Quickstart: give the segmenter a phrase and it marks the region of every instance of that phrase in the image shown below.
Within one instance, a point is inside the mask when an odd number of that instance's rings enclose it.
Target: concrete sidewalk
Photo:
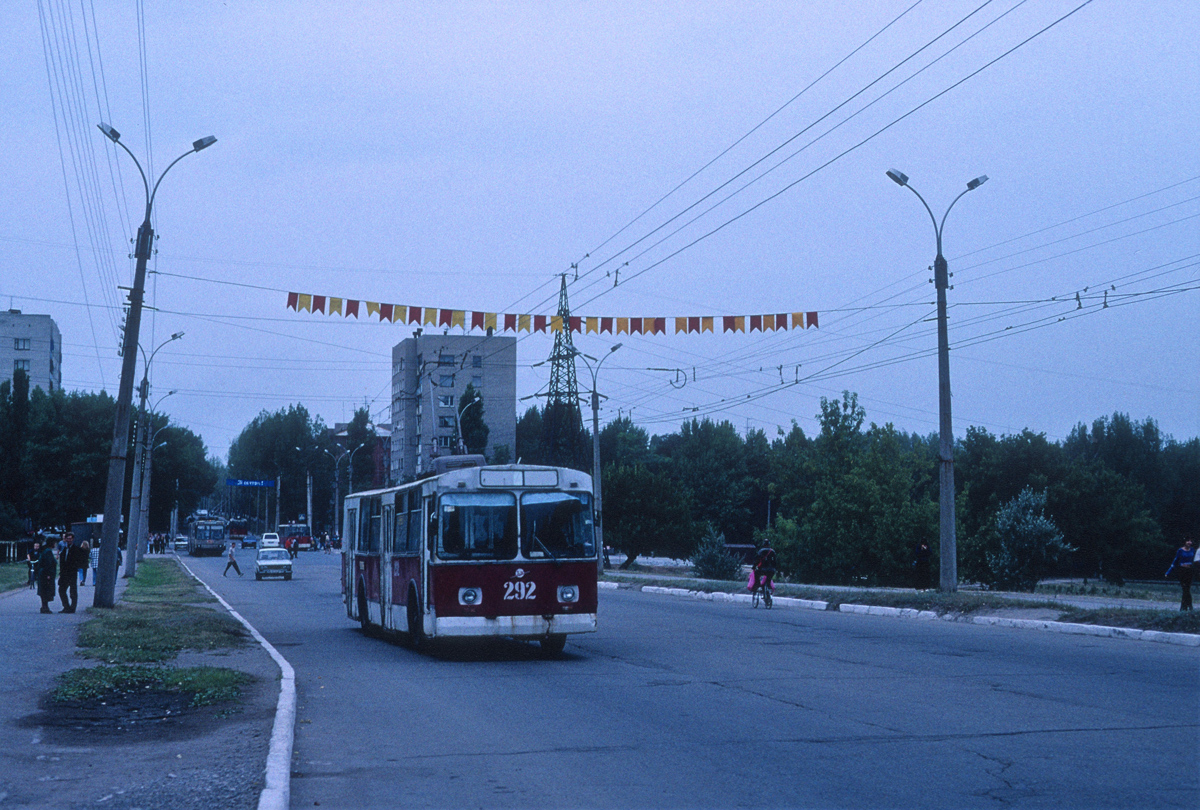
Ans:
[[[225,717],[210,721],[200,730],[169,726],[134,732],[45,723],[44,700],[59,675],[71,669],[98,665],[96,661],[77,656],[78,627],[90,618],[94,590],[90,584],[80,588],[78,613],[62,614],[56,601],[53,614],[42,614],[36,591],[23,588],[0,595],[0,691],[0,808],[177,808],[187,810],[256,806],[274,714],[278,669],[257,644],[218,653],[182,653],[172,664],[179,666],[209,665],[239,669],[251,673],[256,679],[246,690],[243,701]],[[117,578],[117,600],[123,595],[128,580]]]

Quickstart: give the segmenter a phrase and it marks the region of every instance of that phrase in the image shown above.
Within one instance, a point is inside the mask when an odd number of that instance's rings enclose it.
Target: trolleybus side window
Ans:
[[[440,532],[437,552],[440,559],[504,559],[515,559],[517,551],[517,510],[515,498],[508,493],[446,493],[440,499]]]
[[[521,500],[521,552],[527,558],[579,558],[593,556],[595,552],[594,534],[590,493],[544,492],[523,494]]]
[[[358,509],[350,508],[347,512],[345,529],[347,536],[344,538],[347,549],[353,550],[357,550],[356,542],[357,534],[357,519]]]
[[[364,529],[362,538],[365,546],[364,550],[373,553],[379,553],[381,546],[381,502],[379,498],[364,499],[363,506]]]
[[[408,492],[408,539],[407,550],[411,553],[417,553],[422,551],[421,539],[422,535],[422,516],[420,491],[415,489]]]
[[[401,492],[396,495],[394,525],[391,549],[392,553],[407,553],[408,523],[406,493]]]
[[[393,524],[393,506],[389,504],[383,507],[382,527],[382,548],[387,549],[392,549],[393,537],[392,538]]]

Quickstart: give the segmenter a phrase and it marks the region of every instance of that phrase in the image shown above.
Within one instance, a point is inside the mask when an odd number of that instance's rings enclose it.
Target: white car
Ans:
[[[292,563],[290,554],[282,548],[260,548],[257,554],[255,564],[255,580],[261,580],[265,577],[272,576],[280,576],[285,580],[290,580],[292,576]]]
[[[274,532],[267,532],[262,535],[259,541],[258,547],[261,549],[272,548],[280,548],[281,545],[279,535]]]

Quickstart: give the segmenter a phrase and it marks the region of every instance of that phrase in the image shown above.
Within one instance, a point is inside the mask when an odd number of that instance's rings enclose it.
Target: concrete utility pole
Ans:
[[[597,380],[600,367],[604,361],[624,344],[618,343],[611,347],[608,353],[598,360],[586,354],[579,354],[592,376],[591,404],[593,419],[593,478],[594,500],[594,526],[595,542],[598,558],[598,574],[602,574],[604,569],[603,520],[601,476],[602,468],[600,454],[598,413],[599,407],[599,399]],[[594,370],[588,360],[596,363]]]
[[[891,168],[886,175],[899,185],[906,187],[916,195],[928,212],[934,225],[937,251],[934,264],[938,326],[939,414],[939,490],[940,578],[939,589],[944,592],[957,591],[957,565],[954,470],[948,342],[947,308],[948,265],[942,251],[942,235],[946,218],[958,199],[986,182],[988,177],[983,175],[968,182],[966,189],[953,200],[943,216],[940,224],[922,196],[908,184],[908,175]]]
[[[115,603],[116,567],[124,502],[124,481],[128,455],[130,415],[147,263],[151,253],[154,236],[151,220],[153,201],[160,183],[173,166],[189,154],[200,151],[217,142],[215,137],[207,136],[194,142],[191,149],[169,164],[151,188],[145,173],[133,153],[119,141],[120,133],[102,122],[98,127],[104,135],[127,152],[134,161],[142,178],[146,195],[145,215],[136,238],[134,255],[136,260],[134,283],[129,295],[129,307],[123,336],[122,355],[123,363],[115,410],[113,439],[110,451],[105,500],[105,517],[103,525],[98,574],[92,606],[111,609]]]

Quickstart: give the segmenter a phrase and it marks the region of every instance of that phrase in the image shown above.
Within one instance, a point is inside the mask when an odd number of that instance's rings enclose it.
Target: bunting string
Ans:
[[[565,319],[558,315],[513,314],[402,305],[293,292],[288,292],[287,306],[290,310],[358,318],[378,318],[379,322],[438,327],[460,328],[467,332],[558,332],[649,335],[726,332],[747,332],[818,328],[818,311],[796,311],[780,313],[747,315],[652,317],[571,316]]]

